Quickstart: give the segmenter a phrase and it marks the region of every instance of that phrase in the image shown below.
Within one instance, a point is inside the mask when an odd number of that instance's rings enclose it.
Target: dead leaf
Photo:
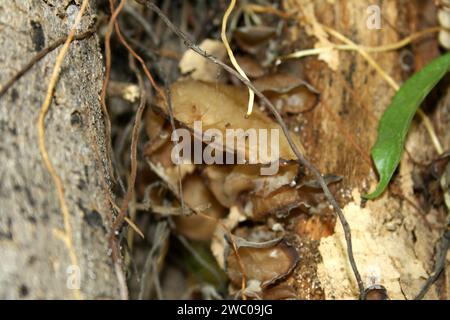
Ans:
[[[254,54],[258,53],[261,49],[261,47],[267,44],[270,39],[276,35],[276,29],[272,27],[264,26],[247,26],[245,27],[237,28],[234,32],[234,37],[237,43],[241,49],[249,53]]]
[[[208,207],[200,213],[205,214],[213,219],[209,219],[201,215],[196,215],[186,216],[180,215],[173,218],[178,232],[192,240],[201,241],[210,241],[217,226],[217,221],[225,215],[225,209],[217,201],[203,182],[201,177],[197,175],[188,175],[183,182],[183,196],[185,204],[190,208]]]
[[[299,191],[288,186],[284,186],[266,196],[261,196],[249,195],[246,200],[243,200],[242,209],[245,214],[249,219],[259,221],[265,219],[268,215],[279,216],[284,216],[289,215],[290,211],[301,206],[302,205],[307,206],[306,202],[299,197]]]
[[[206,178],[207,184],[215,196],[221,204],[229,208],[237,204],[237,200],[241,194],[248,192],[264,197],[281,187],[285,185],[290,185],[294,179],[298,168],[294,165],[280,168],[278,175],[268,176],[260,176],[260,167],[255,165],[237,165],[232,167],[228,166],[208,166],[203,170],[203,174]]]
[[[161,179],[165,182],[167,186],[175,195],[179,197],[179,179],[183,180],[186,175],[193,173],[195,169],[195,165],[191,164],[182,164],[178,166],[175,166],[170,159],[170,155],[172,147],[172,142],[167,142],[162,148],[160,152],[156,153],[148,158],[148,163],[153,172],[155,172],[158,176]]]
[[[285,94],[299,87],[305,87],[314,94],[318,94],[318,90],[308,83],[301,78],[292,76],[287,74],[279,73],[267,75],[258,79],[253,82],[254,86],[260,91],[264,93],[267,92],[272,92],[280,94]]]
[[[297,293],[294,287],[293,286],[283,282],[283,283],[266,288],[263,292],[263,294],[262,298],[265,300],[293,300],[297,299]]]
[[[262,66],[254,59],[249,56],[245,55],[247,56],[236,56],[236,59],[238,63],[243,70],[246,75],[251,78],[258,78],[264,76],[265,72]]]
[[[222,165],[224,166],[216,165],[213,165],[205,167],[202,173],[205,178],[206,183],[211,191],[219,202],[224,206],[230,208],[234,204],[234,199],[229,195],[225,193],[224,188],[225,179],[230,173],[233,168],[232,166]]]
[[[211,244],[211,250],[219,265],[225,271],[225,261],[229,247],[228,243],[225,239],[228,235],[228,231],[230,232],[237,227],[239,223],[243,222],[247,219],[240,211],[236,206],[230,208],[229,213],[224,219],[222,219],[215,232]]]
[[[279,110],[284,113],[298,114],[310,110],[318,103],[319,93],[315,88],[300,78],[285,74],[272,74],[256,79],[253,83],[257,89],[265,94],[277,108]]]
[[[169,132],[165,125],[166,121],[162,116],[156,113],[152,110],[148,110],[145,115],[144,124],[145,122],[145,129],[149,140],[146,144],[144,154],[150,156],[165,144],[169,140],[170,136]]]
[[[274,161],[273,156],[279,150],[280,159],[289,161],[297,158],[291,149],[279,125],[271,118],[266,115],[256,107],[249,119],[245,118],[248,93],[246,89],[220,84],[213,84],[191,80],[177,81],[171,88],[173,113],[175,119],[189,129],[198,137],[199,133],[194,131],[194,122],[201,121],[203,137],[209,141],[214,140],[213,136],[206,134],[209,129],[220,131],[222,137],[226,137],[226,129],[241,130],[245,132],[249,129],[257,133],[262,129],[267,130],[267,151],[255,159],[260,164],[268,164]],[[251,137],[246,139],[245,146],[241,146],[236,143],[232,146],[223,145],[223,141],[215,141],[211,143],[221,148],[227,152],[240,155],[249,161],[249,154],[258,154],[259,143],[251,143]],[[304,150],[297,136],[292,134],[293,141],[302,153]],[[271,137],[272,130],[278,131],[279,139],[272,144]],[[167,106],[159,102],[160,109],[167,114]]]
[[[243,264],[247,281],[255,280],[261,282],[261,288],[264,288],[289,275],[291,271],[295,268],[299,260],[299,256],[295,248],[289,245],[284,240],[267,242],[267,245],[260,243],[257,248],[248,242],[239,246],[238,250],[240,258]],[[236,286],[240,286],[242,279],[242,275],[234,252],[231,250],[227,260],[227,273],[232,283]]]

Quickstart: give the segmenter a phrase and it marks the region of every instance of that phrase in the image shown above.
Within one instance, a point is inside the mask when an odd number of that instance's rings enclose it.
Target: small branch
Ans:
[[[108,110],[106,103],[106,98],[107,90],[110,78],[112,61],[111,52],[111,39],[114,27],[117,23],[117,19],[127,0],[122,0],[119,4],[117,8],[114,7],[113,2],[109,2],[110,6],[111,16],[106,29],[105,36],[105,75],[100,95],[100,100],[102,108],[103,113],[105,117],[106,142],[107,150],[108,172],[113,181],[115,181],[113,166],[111,158],[112,154],[111,129],[111,122]]]
[[[171,30],[183,40],[186,46],[198,54],[220,66],[226,71],[236,77],[249,88],[267,105],[279,124],[291,148],[295,154],[300,164],[308,168],[313,174],[318,181],[328,201],[332,206],[342,225],[347,246],[347,253],[360,293],[360,298],[364,297],[364,285],[356,264],[353,253],[351,231],[348,223],[340,207],[332,194],[318,169],[301,154],[291,137],[290,132],[276,108],[272,103],[245,78],[232,68],[219,60],[214,56],[209,54],[196,45],[166,17],[158,7],[152,2],[148,0],[135,0],[139,3],[145,6],[156,13],[167,26]]]
[[[132,132],[130,157],[131,163],[131,167],[126,194],[120,208],[118,217],[125,217],[128,206],[131,200],[134,193],[136,179],[137,173],[137,148],[139,137],[140,127],[142,119],[143,114],[146,106],[146,93],[143,79],[137,68],[135,61],[130,53],[130,67],[136,75],[139,84],[140,92],[140,100],[138,108],[136,114]],[[117,222],[118,218],[114,224],[113,231],[116,231],[118,226],[122,221],[119,221],[119,224]]]

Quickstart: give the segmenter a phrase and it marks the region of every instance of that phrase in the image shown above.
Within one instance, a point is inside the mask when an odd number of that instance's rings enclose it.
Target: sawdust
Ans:
[[[416,226],[417,221],[410,217],[402,217],[399,212],[400,207],[398,203],[388,200],[387,196],[382,197],[379,201],[368,203],[366,208],[360,208],[360,193],[355,189],[353,193],[354,201],[345,206],[344,211],[349,223],[352,227],[353,242],[355,258],[367,286],[378,284],[385,286],[391,299],[411,299],[418,289],[423,280],[428,276],[422,263],[417,257],[414,248],[413,240],[409,236]],[[342,227],[337,223],[334,235],[321,240],[319,248],[323,261],[318,267],[318,275],[328,299],[358,299],[358,292],[345,251],[345,242]]]

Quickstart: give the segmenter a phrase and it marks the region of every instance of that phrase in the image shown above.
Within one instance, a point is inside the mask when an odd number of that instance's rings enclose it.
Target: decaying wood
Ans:
[[[434,257],[434,245],[439,235],[438,231],[442,224],[430,222],[442,219],[442,213],[433,211],[424,216],[404,199],[414,199],[411,177],[413,163],[406,154],[403,159],[399,174],[394,183],[400,185],[401,198],[388,191],[381,199],[362,205],[361,196],[373,188],[377,182],[370,158],[370,148],[375,141],[378,121],[395,93],[385,81],[367,63],[358,53],[338,52],[338,68],[334,72],[329,66],[315,57],[289,63],[288,68],[301,74],[322,93],[320,104],[311,112],[299,118],[298,123],[307,154],[322,172],[330,172],[344,176],[339,193],[347,196],[342,198],[344,211],[351,226],[354,240],[355,258],[367,286],[374,281],[386,286],[392,299],[413,299],[433,267]],[[413,32],[435,25],[433,15],[422,17],[424,12],[433,12],[432,4],[419,1],[376,1],[381,8],[382,29],[371,30],[366,27],[367,9],[374,1],[329,1],[285,0],[285,9],[297,10],[299,22],[305,21],[304,12],[310,9],[320,23],[337,30],[357,43],[370,46],[377,46],[395,42]],[[318,276],[327,298],[356,298],[358,293],[350,273],[347,259],[344,253],[341,228],[336,226],[336,235],[322,239],[319,248],[323,261],[318,265]],[[384,70],[400,83],[410,75],[414,68],[419,69],[438,53],[437,40],[431,36],[419,44],[395,52],[372,54]],[[437,156],[423,127],[416,121],[407,143],[407,149],[414,159],[425,162]],[[448,104],[443,104],[431,113],[439,130],[439,137],[448,150],[449,135],[442,129],[449,124],[443,113],[448,114]],[[290,34],[291,52],[301,47],[310,48],[318,39],[306,37],[303,29],[293,27]],[[406,68],[401,59],[406,50],[412,50],[416,64]],[[436,289],[432,289],[427,298],[437,298]],[[336,39],[329,37],[330,41],[337,43]]]
[[[53,182],[44,166],[38,148],[37,117],[58,49],[40,61],[12,87],[0,101],[0,159],[1,163],[0,176],[0,298],[50,299],[73,298],[72,288],[76,287],[76,268],[69,269],[70,261],[66,247],[53,231],[61,228],[63,222]],[[63,64],[60,77],[46,124],[46,140],[50,158],[64,184],[66,201],[71,215],[74,243],[81,278],[80,289],[82,298],[119,298],[119,293],[116,276],[108,252],[107,235],[112,214],[99,178],[106,158],[103,116],[98,97],[102,81],[102,60],[97,37],[73,42]],[[66,2],[27,1],[5,1],[0,4],[0,69],[0,83],[4,83],[39,51],[69,32],[74,15],[67,16],[75,7]],[[91,1],[89,11],[83,18],[78,32],[84,32],[95,23],[95,1]],[[97,146],[101,163],[97,163],[93,144]]]

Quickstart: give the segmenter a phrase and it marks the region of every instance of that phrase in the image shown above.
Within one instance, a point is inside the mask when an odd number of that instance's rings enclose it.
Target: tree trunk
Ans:
[[[106,195],[98,177],[102,165],[97,164],[93,144],[97,145],[102,163],[106,161],[104,125],[99,98],[103,78],[102,61],[98,40],[95,35],[90,38],[73,42],[62,66],[61,74],[46,121],[46,140],[49,157],[64,185],[65,197],[70,213],[70,220],[78,266],[71,266],[68,251],[65,245],[55,234],[55,230],[63,228],[63,220],[54,183],[44,165],[38,148],[37,119],[59,48],[49,54],[32,68],[25,76],[12,87],[0,101],[0,298],[53,299],[73,299],[79,270],[81,298],[119,298],[119,292],[116,276],[108,251],[107,237],[111,217]],[[67,7],[70,1],[55,1],[24,0],[20,1],[1,1],[0,6],[0,83],[4,83],[42,49],[61,37],[67,35],[75,16],[66,16],[75,6]],[[95,14],[95,1],[91,1],[87,12],[83,17],[79,32],[83,32],[93,25]]]
[[[434,264],[434,246],[439,235],[439,228],[432,221],[443,214],[433,210],[425,216],[410,204],[414,201],[412,177],[413,161],[428,162],[437,157],[426,131],[418,118],[415,122],[407,142],[406,148],[411,156],[403,156],[399,173],[394,182],[399,192],[387,191],[381,199],[362,205],[361,194],[365,194],[374,189],[377,179],[370,157],[370,149],[376,139],[378,121],[395,93],[391,86],[356,52],[340,52],[336,71],[315,56],[301,61],[294,61],[289,64],[289,70],[297,70],[321,92],[321,101],[315,110],[300,117],[299,122],[307,156],[325,173],[334,173],[345,177],[337,193],[352,230],[356,262],[367,286],[375,283],[385,285],[391,298],[396,299],[414,298]],[[414,32],[437,24],[433,2],[427,1],[400,1],[339,0],[335,1],[285,0],[285,8],[298,12],[298,20],[303,26],[309,12],[313,13],[317,21],[338,31],[358,44],[369,46],[378,46],[396,42]],[[326,298],[357,298],[358,292],[346,253],[342,230],[337,222],[336,235],[321,239],[319,248],[322,258],[317,271]],[[438,54],[437,36],[435,34],[420,40],[421,45],[413,45],[397,51],[377,53],[371,55],[391,77],[400,83]],[[449,148],[449,133],[443,129],[449,125],[448,104],[443,104],[429,112],[445,150]],[[295,46],[291,52],[302,48],[311,48],[318,39],[301,27],[291,27],[290,42]],[[367,8],[374,3],[381,8],[381,29],[368,29],[367,24]],[[405,56],[412,54],[416,61],[412,66],[405,65]],[[436,290],[431,290],[428,298],[437,298]],[[341,43],[336,38],[328,38],[334,43]],[[432,15],[424,16],[425,11]]]

